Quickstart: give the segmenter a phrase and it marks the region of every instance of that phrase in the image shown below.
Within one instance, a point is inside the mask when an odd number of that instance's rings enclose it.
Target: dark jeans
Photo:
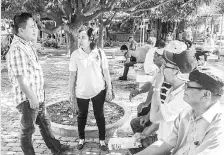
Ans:
[[[35,130],[35,126],[34,125],[35,123],[39,126],[40,132],[46,144],[49,149],[56,152],[60,150],[61,149],[61,145],[59,141],[53,136],[50,126],[50,122],[48,117],[46,116],[45,109],[45,103],[43,102],[40,103],[39,109],[31,109],[30,106],[29,101],[25,101],[20,104],[17,107],[21,113],[22,114],[21,121],[21,140],[20,138],[21,143],[21,147],[24,153],[24,155],[35,155],[35,153],[32,142],[32,134],[33,134]]]
[[[99,94],[92,98],[91,98],[93,106],[94,114],[99,131],[99,140],[105,140],[105,125],[104,108],[104,103],[106,95],[106,90],[102,90]],[[78,118],[77,116],[78,126],[79,138],[81,139],[85,139],[85,127],[87,119],[89,103],[90,99],[85,99],[77,98],[78,108]]]
[[[124,63],[124,68],[123,77],[127,77],[128,71],[129,71],[129,67],[134,65],[135,63],[136,65],[136,61],[131,61],[128,63]]]
[[[140,120],[141,116],[143,116],[147,115],[151,108],[151,104],[149,104],[149,106],[142,109],[142,112],[137,114],[139,116],[136,118],[132,119],[130,123],[133,133],[141,133],[144,129],[152,124],[151,121],[149,121],[144,125],[146,126],[141,126],[140,124]],[[157,135],[153,135],[151,136],[150,136],[146,138],[141,140],[143,146],[139,148],[133,148],[129,149],[129,153],[131,154],[135,154],[143,150],[148,146],[149,146],[156,141],[157,141]]]
[[[204,61],[207,61],[207,55],[208,57],[207,53],[211,53],[208,51],[197,51],[195,54],[195,56],[198,62],[199,59],[200,61],[200,56],[204,55],[202,56],[204,56]]]

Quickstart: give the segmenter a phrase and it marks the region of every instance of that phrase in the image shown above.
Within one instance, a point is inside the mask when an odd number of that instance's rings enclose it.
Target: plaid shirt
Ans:
[[[36,50],[32,44],[32,43],[26,41],[19,37],[15,35],[14,36],[14,37],[8,53],[7,55],[7,59],[8,73],[11,84],[12,82],[14,96],[14,100],[17,105],[26,100],[27,100],[27,98],[24,92],[20,89],[19,84],[16,77],[19,75],[23,75],[25,78],[28,85],[33,91],[37,97],[40,103],[44,101],[44,83],[43,72],[41,67],[38,61]]]

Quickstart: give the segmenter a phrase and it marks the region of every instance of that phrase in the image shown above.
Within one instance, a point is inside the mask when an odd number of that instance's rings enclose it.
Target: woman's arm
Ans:
[[[109,70],[110,69],[107,68],[103,69],[103,72],[106,83],[107,87],[107,89],[111,89],[112,91],[111,79],[110,75]]]
[[[69,85],[70,99],[72,99],[76,98],[75,89],[76,85],[77,71],[70,71],[69,80]]]

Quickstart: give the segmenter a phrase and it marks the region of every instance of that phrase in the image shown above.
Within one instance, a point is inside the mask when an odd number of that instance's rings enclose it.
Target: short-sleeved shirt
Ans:
[[[175,148],[172,152],[173,155],[213,155],[213,153],[216,155],[215,151],[219,150],[223,151],[218,153],[223,154],[224,148],[221,148],[224,141],[224,119],[219,102],[218,102],[213,105],[205,112],[201,115],[197,117],[195,117],[194,111],[193,109],[187,110],[185,110],[179,114],[174,123],[174,127],[172,131],[169,136],[164,141]]]
[[[185,109],[189,109],[191,107],[183,100],[184,92],[184,84],[182,85],[173,91],[172,89],[168,91],[163,95],[167,96],[165,97],[165,101],[163,101],[163,104],[160,104],[160,111],[163,118],[163,120],[158,122],[159,124],[159,128],[157,132],[158,136],[158,139],[164,139],[170,134],[172,130],[174,125],[173,124],[175,119],[179,114],[179,113]],[[160,94],[161,98],[163,97]]]
[[[14,95],[14,101],[17,105],[24,101],[28,99],[25,94],[21,89],[19,86],[18,79],[17,81],[17,76],[21,75],[25,78],[28,85],[33,91],[37,97],[39,102],[43,102],[44,100],[44,81],[43,72],[40,63],[39,63],[37,54],[35,48],[31,42],[28,42],[19,37],[15,35],[12,42],[8,53],[7,54],[7,62],[9,79],[12,84],[12,88]]]
[[[104,69],[108,69],[108,61],[106,56],[103,50],[100,49],[102,60],[99,54],[99,49],[97,49],[97,48],[93,50],[88,54],[84,52],[81,48],[79,48],[73,52],[70,59],[69,70],[75,72],[73,71],[77,71],[76,92],[76,94],[77,98],[88,99],[95,97],[101,91],[105,89],[105,81],[102,73],[101,64],[102,62],[102,68]]]
[[[149,49],[149,50],[146,55],[144,63],[144,69],[145,73],[150,74],[158,71],[159,68],[155,65],[153,61],[154,55],[155,52],[157,48],[153,48]]]

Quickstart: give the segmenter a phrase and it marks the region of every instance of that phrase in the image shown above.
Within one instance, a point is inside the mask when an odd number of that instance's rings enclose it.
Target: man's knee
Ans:
[[[135,133],[141,130],[140,128],[142,128],[140,124],[140,117],[138,117],[133,119],[132,119],[130,123],[130,125],[134,133]]]
[[[31,136],[35,131],[35,126],[33,125],[29,126],[25,126],[27,127],[22,126],[21,129],[21,136],[22,134],[21,138],[23,138],[25,136],[26,137],[27,136]]]

